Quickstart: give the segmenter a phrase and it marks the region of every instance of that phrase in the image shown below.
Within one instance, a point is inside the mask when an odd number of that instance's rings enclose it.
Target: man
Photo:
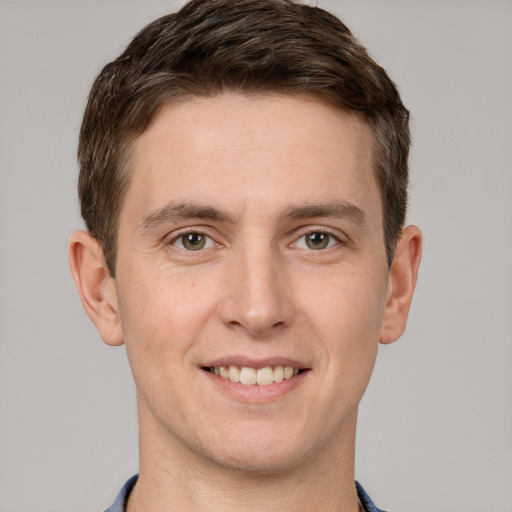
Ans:
[[[88,231],[73,233],[70,243],[70,265],[85,309],[107,345],[125,344],[136,385],[140,436],[140,475],[129,480],[109,511],[226,511],[237,510],[350,512],[378,510],[354,477],[354,451],[357,409],[373,369],[378,343],[393,343],[403,332],[417,276],[421,250],[421,232],[414,226],[403,227],[407,200],[408,114],[392,82],[340,21],[322,10],[283,0],[196,0],[185,5],[180,11],[155,21],[138,34],[122,55],[103,69],[93,86],[84,117],[79,146],[81,207]]]

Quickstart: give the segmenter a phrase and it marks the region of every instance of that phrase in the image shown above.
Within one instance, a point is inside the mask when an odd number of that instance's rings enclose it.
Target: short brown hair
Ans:
[[[192,0],[179,11],[156,20],[141,31],[118,58],[105,66],[93,84],[81,127],[78,154],[80,168],[79,191],[82,214],[89,232],[100,242],[111,276],[115,270],[118,217],[131,176],[128,164],[132,142],[147,129],[163,105],[195,96],[208,97],[230,90],[248,94],[274,92],[286,94],[299,93],[314,94],[346,111],[358,113],[372,128],[374,169],[382,200],[384,237],[388,262],[392,261],[394,249],[404,223],[407,203],[409,132],[409,113],[402,103],[396,87],[382,68],[374,62],[345,25],[337,18],[322,9],[296,3],[290,0]]]

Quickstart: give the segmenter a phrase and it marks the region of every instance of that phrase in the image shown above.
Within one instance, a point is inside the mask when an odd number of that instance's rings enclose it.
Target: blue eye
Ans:
[[[198,251],[202,249],[211,247],[215,244],[212,239],[202,233],[196,232],[191,232],[187,233],[184,233],[180,235],[174,240],[172,244],[181,249],[189,251]]]
[[[319,231],[312,231],[302,236],[298,240],[294,245],[300,248],[305,248],[313,250],[321,250],[329,248],[333,246],[340,241],[333,235],[325,232]]]

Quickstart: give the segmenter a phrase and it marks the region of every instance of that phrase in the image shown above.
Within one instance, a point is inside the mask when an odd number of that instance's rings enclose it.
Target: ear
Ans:
[[[123,344],[123,339],[118,308],[115,278],[111,277],[105,263],[102,250],[97,240],[84,231],[76,231],[71,235],[69,243],[69,262],[74,281],[79,293],[83,307],[91,320],[95,325],[101,337],[106,344],[115,346]]]
[[[422,233],[416,226],[408,226],[402,230],[401,236],[397,244],[393,261],[389,273],[389,278],[385,309],[381,327],[380,342],[386,344],[396,341],[404,332],[416,282],[421,258],[422,242]]]

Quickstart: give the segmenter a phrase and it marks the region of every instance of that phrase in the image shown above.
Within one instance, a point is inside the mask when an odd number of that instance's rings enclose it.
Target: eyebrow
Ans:
[[[366,216],[363,210],[355,205],[343,200],[338,200],[323,204],[319,204],[295,206],[289,208],[283,213],[282,217],[294,220],[298,220],[316,217],[327,217],[345,219],[355,222],[356,224],[363,225],[366,223]]]
[[[203,219],[223,221],[231,221],[232,217],[228,214],[212,206],[187,202],[185,203],[170,203],[159,209],[155,210],[144,216],[137,227],[137,231],[143,232],[148,230],[153,226],[185,219]]]
[[[234,222],[233,216],[212,206],[199,204],[191,202],[185,202],[177,203],[171,202],[163,207],[153,211],[143,217],[136,229],[140,232],[144,232],[155,226],[187,219],[202,219],[229,222]],[[319,217],[326,217],[346,219],[350,220],[360,225],[364,225],[366,221],[366,217],[364,211],[358,207],[344,200],[339,200],[326,203],[296,206],[292,206],[286,209],[281,216],[281,220],[298,220]]]

